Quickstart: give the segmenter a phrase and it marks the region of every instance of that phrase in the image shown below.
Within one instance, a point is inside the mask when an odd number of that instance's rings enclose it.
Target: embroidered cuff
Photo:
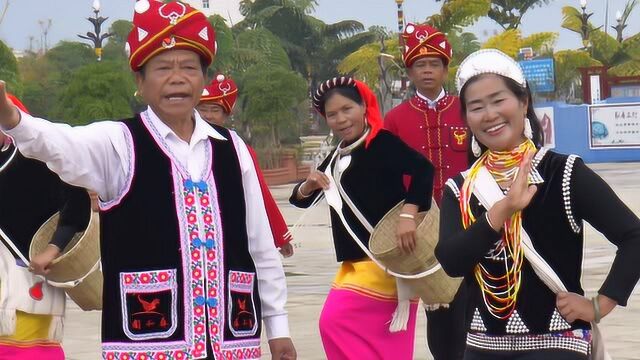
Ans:
[[[288,338],[290,337],[288,321],[288,317],[287,314],[283,314],[279,315],[275,315],[267,317],[263,317],[265,327],[268,340],[279,338]]]

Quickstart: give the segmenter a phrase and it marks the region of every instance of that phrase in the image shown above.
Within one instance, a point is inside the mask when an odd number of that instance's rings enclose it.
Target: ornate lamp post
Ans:
[[[398,32],[400,54],[404,53],[404,40],[402,36],[404,28],[404,23],[403,4],[404,0],[395,0],[397,7]],[[407,80],[404,72],[401,76],[400,83],[400,93],[403,98],[406,91],[406,84]]]
[[[580,0],[580,5],[582,10],[581,19],[581,32],[582,42],[585,49],[589,46],[589,36],[590,34],[589,19],[594,13],[587,13],[586,10],[587,4],[587,0]]]
[[[617,41],[621,43],[623,40],[623,32],[627,25],[623,19],[623,15],[620,11],[616,11],[616,22],[617,22],[616,26],[612,26],[612,28],[616,30],[617,36]]]
[[[102,58],[102,42],[113,34],[107,33],[101,34],[101,27],[104,22],[109,18],[100,16],[99,17],[100,7],[100,0],[94,0],[92,7],[95,17],[86,19],[93,24],[94,28],[94,32],[87,32],[86,35],[77,35],[81,38],[92,41],[94,45],[95,53],[99,62]]]

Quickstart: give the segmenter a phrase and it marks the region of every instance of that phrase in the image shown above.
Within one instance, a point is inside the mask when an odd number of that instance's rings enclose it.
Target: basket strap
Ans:
[[[397,273],[389,269],[377,260],[366,246],[361,242],[344,217],[342,210],[342,199],[337,189],[338,187],[330,169],[329,165],[325,171],[325,175],[330,179],[330,185],[328,190],[324,190],[327,203],[335,210],[343,225],[352,238],[363,251],[374,263],[388,274],[395,277],[403,279],[418,279],[432,274],[441,269],[440,263],[438,263],[432,267],[420,273],[411,275],[405,274]]]
[[[374,228],[368,220],[364,216],[361,211],[357,208],[344,189],[341,183],[341,179],[342,173],[338,168],[337,163],[333,171],[336,186],[342,198],[352,212],[364,227],[369,233],[369,234],[373,233]]]
[[[19,257],[22,262],[23,262],[25,266],[29,266],[30,261],[23,255],[17,247],[12,241],[6,233],[0,228],[0,241],[5,244],[13,255]]]

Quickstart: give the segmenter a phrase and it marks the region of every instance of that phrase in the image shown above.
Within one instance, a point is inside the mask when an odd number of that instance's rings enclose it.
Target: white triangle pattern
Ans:
[[[506,326],[506,332],[509,334],[525,334],[531,332],[521,318],[516,309],[510,317]]]
[[[139,27],[138,28],[138,41],[141,42],[148,36],[148,32],[145,30]]]
[[[203,40],[208,41],[209,37],[208,36],[208,32],[207,27],[204,27],[198,34]]]
[[[557,310],[558,309],[555,309],[550,321],[549,327],[549,331],[558,331],[571,329],[571,325],[561,316]]]
[[[443,41],[438,45],[443,49],[446,49],[446,43],[447,42]]]
[[[472,321],[470,326],[470,330],[475,331],[481,332],[485,332],[488,330],[487,329],[480,315],[478,308],[476,308],[474,312]]]

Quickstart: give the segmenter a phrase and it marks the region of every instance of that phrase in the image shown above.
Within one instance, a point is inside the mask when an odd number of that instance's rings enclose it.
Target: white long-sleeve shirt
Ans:
[[[132,176],[130,164],[132,145],[128,128],[120,122],[108,121],[97,122],[86,126],[72,127],[66,124],[53,123],[21,112],[21,121],[15,128],[4,132],[13,137],[22,155],[43,161],[67,183],[96,191],[103,202],[107,203],[122,196]],[[286,301],[286,281],[281,261],[273,240],[254,164],[246,145],[235,132],[231,132],[241,168],[246,207],[246,216],[249,251],[255,264],[262,307],[262,314],[268,339],[289,337],[287,313],[284,308]],[[209,137],[222,140],[227,140],[194,111],[195,127],[189,144],[180,138],[148,107],[146,111],[151,122],[166,142],[175,157],[189,173],[193,181],[199,181],[207,162],[206,147]]]

